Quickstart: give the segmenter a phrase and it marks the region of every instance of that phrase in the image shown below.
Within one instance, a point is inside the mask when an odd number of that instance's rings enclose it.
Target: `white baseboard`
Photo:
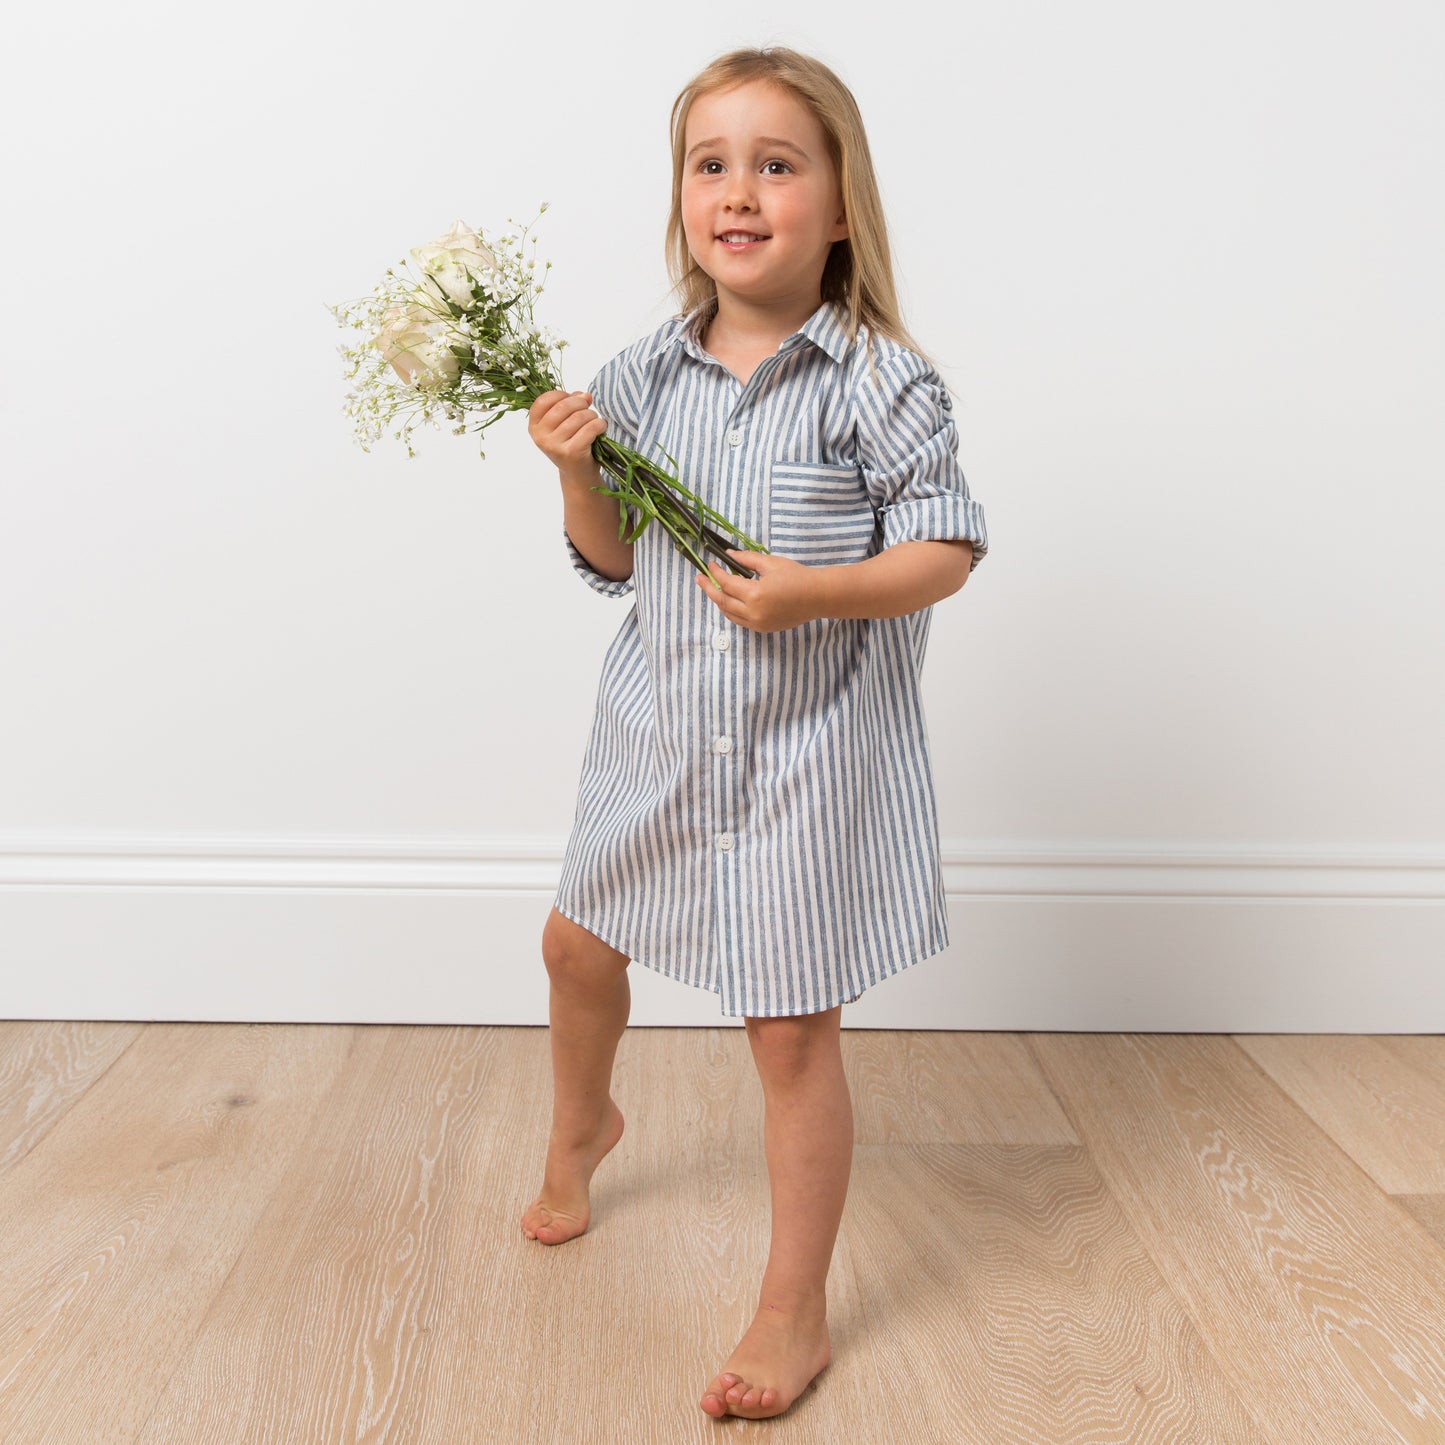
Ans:
[[[0,1016],[8,1018],[545,1025],[548,987],[539,941],[560,873],[564,838],[503,838],[472,841],[0,835]],[[982,846],[954,841],[943,849],[952,941],[949,949],[880,984],[843,1010],[846,1027],[1099,1031],[1445,1033],[1445,852],[1168,847],[1163,845]],[[720,1013],[716,996],[633,965],[633,1024],[740,1027]]]

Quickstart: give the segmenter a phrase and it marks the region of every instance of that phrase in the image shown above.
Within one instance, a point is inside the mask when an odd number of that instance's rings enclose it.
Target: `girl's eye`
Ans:
[[[711,174],[707,169],[709,166],[720,165],[721,163],[715,160],[707,160],[699,164],[699,169],[702,173]],[[778,166],[782,166],[789,170],[792,169],[790,163],[779,160],[773,160],[765,163],[765,167]]]

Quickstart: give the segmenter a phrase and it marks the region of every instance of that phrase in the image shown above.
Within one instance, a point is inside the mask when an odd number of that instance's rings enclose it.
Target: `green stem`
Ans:
[[[660,523],[680,550],[702,574],[709,574],[709,566],[694,541],[736,575],[751,577],[755,574],[727,554],[727,547],[767,554],[768,549],[732,524],[683,485],[678,478],[667,473],[639,453],[604,435],[593,442],[592,455],[606,475],[618,484],[613,488],[593,488],[620,501],[619,539],[633,541],[654,519]],[[642,518],[629,537],[626,533],[626,503],[637,506]],[[722,531],[708,526],[703,517],[717,523]]]

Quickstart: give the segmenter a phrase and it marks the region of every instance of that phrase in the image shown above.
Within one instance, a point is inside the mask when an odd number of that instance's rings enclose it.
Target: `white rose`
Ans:
[[[474,280],[484,272],[497,270],[496,257],[482,242],[475,232],[458,219],[447,233],[428,245],[411,249],[410,253],[425,278],[432,278],[446,298],[463,307],[471,307],[474,303]]]
[[[436,315],[434,311],[418,302],[407,306],[393,306],[384,313],[382,330],[370,343],[382,352],[383,358],[405,383],[427,390],[439,389],[456,380],[460,370],[460,361],[453,348],[459,345],[469,348],[468,340]]]
[[[477,233],[459,220],[454,222],[450,231],[435,241],[433,245],[453,251],[469,253],[470,263],[477,269],[496,269],[496,259],[491,250],[482,243]]]

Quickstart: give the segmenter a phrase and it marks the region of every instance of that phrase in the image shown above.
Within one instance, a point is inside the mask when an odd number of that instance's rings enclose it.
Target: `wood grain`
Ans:
[[[1240,1035],[1237,1043],[1304,1112],[1314,1119],[1387,1194],[1445,1193],[1445,1082],[1436,1069],[1441,1045],[1427,1036],[1402,1037],[1351,1035],[1329,1035],[1329,1048],[1320,1047],[1320,1036],[1278,1035]]]
[[[548,1031],[534,1028],[15,1023],[0,1026],[0,1439],[11,1445],[230,1440],[294,1445],[349,1440],[423,1445],[604,1440],[687,1442],[754,1434],[785,1442],[1330,1442],[1445,1442],[1445,1212],[1441,1170],[1445,1040],[1435,1037],[1034,1034],[844,1031],[856,1140],[851,1188],[828,1282],[833,1361],[788,1413],[775,1421],[710,1420],[696,1402],[750,1320],[768,1247],[769,1194],[762,1142],[763,1098],[744,1033],[735,1029],[633,1029],[623,1037],[613,1082],[627,1130],[593,1181],[590,1231],[555,1249],[522,1235],[519,1216],[540,1185],[552,1096]]]
[[[19,1162],[68,1111],[73,1101],[86,1092],[140,1034],[145,1026],[133,1023],[58,1022],[50,1026],[4,1020],[0,1025],[0,1176]]]
[[[1242,1400],[1275,1440],[1362,1442],[1445,1440],[1445,1255],[1425,1230],[1384,1194],[1325,1131],[1269,1080],[1235,1041],[1217,1035],[1030,1035],[1031,1046],[1119,1205]]]
[[[1063,1146],[899,1145],[859,1149],[847,1216],[871,1343],[890,1386],[888,1399],[895,1429],[902,1440],[1030,1442],[1267,1442],[1237,1397],[1082,1148]]]

